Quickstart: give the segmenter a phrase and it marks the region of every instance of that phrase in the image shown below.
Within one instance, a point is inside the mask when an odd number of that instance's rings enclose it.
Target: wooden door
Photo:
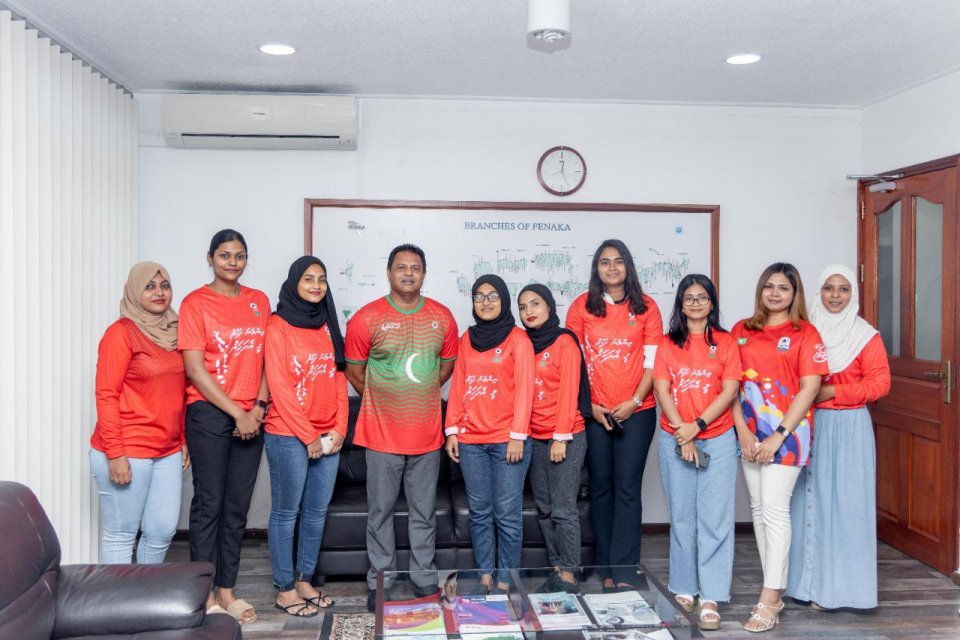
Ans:
[[[879,329],[890,358],[892,381],[890,394],[871,406],[877,443],[877,520],[880,539],[947,574],[958,567],[956,520],[957,492],[956,383],[956,288],[960,273],[957,262],[957,167],[898,179],[894,191],[872,193],[864,184],[860,186],[862,273],[864,317]]]

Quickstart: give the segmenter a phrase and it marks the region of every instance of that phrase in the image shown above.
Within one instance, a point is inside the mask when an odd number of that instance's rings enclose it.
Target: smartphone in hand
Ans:
[[[611,412],[605,415],[607,422],[612,428],[615,433],[621,433],[625,430],[622,424]]]
[[[699,468],[705,468],[709,465],[710,456],[705,452],[698,449],[697,454],[698,452]],[[678,443],[675,447],[675,451],[678,456],[682,456],[682,447]]]

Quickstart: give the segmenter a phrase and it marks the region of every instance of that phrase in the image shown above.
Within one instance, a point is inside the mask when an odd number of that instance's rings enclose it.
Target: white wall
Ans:
[[[853,264],[856,256],[855,186],[844,175],[860,171],[860,112],[851,110],[661,106],[620,104],[434,100],[362,99],[360,149],[355,152],[275,152],[176,150],[162,145],[158,95],[141,94],[140,258],[162,261],[171,272],[177,300],[210,278],[204,257],[211,233],[228,225],[246,234],[251,256],[244,284],[266,290],[273,301],[290,262],[301,254],[303,242],[303,198],[344,198],[519,201],[561,201],[541,190],[535,176],[536,161],[545,149],[560,144],[576,147],[589,165],[587,183],[570,201],[591,202],[720,204],[720,290],[726,325],[751,312],[755,279],[766,265],[777,260],[792,261],[810,283],[824,265],[836,262]],[[651,455],[645,479],[645,522],[668,521],[656,457]],[[248,526],[265,529],[268,509],[267,476],[263,468]],[[741,487],[737,520],[749,520]]]
[[[960,153],[960,81],[960,70],[866,107],[863,112],[862,135],[862,168],[864,173],[886,171]]]

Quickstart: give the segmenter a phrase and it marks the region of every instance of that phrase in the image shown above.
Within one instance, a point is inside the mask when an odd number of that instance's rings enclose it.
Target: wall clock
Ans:
[[[586,179],[587,167],[580,153],[570,147],[556,146],[546,151],[541,157],[537,166],[537,177],[542,187],[550,193],[559,196],[571,195],[580,189]]]

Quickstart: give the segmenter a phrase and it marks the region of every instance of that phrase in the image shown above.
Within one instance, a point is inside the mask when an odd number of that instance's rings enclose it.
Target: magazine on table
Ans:
[[[422,598],[398,601],[388,601],[383,603],[383,629],[385,635],[396,636],[430,636],[445,635],[446,631],[441,608],[436,595],[432,595]]]
[[[556,592],[552,593],[532,593],[528,595],[532,610],[535,614],[537,619],[544,630],[570,629],[576,629],[586,626],[592,626],[591,621],[574,595],[566,592]]]
[[[459,596],[454,609],[454,618],[457,631],[462,634],[490,633],[497,637],[502,633],[519,632],[521,628],[519,622],[512,618],[507,594],[502,594],[475,596]],[[472,635],[471,639],[481,637]]]
[[[583,631],[584,640],[674,640],[674,637],[668,630],[664,629],[648,632],[635,629],[626,629],[617,631]]]
[[[657,614],[636,590],[606,594],[589,594],[584,596],[584,600],[599,626],[616,628],[659,625],[662,621]]]

